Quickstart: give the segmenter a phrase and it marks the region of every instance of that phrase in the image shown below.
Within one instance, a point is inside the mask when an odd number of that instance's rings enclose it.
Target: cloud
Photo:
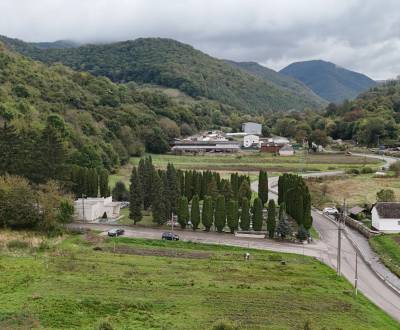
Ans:
[[[70,39],[86,42],[127,40],[139,37],[170,37],[188,43],[216,57],[244,61],[256,61],[278,70],[291,62],[310,59],[323,59],[351,69],[365,73],[376,79],[383,79],[397,76],[400,72],[400,2],[392,0],[301,0],[141,0],[0,0],[0,11],[2,15],[0,22],[0,34],[18,38],[29,41],[49,41],[61,39]]]

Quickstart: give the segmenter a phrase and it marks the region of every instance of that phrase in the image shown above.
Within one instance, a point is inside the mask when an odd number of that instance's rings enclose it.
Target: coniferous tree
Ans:
[[[213,222],[213,202],[211,196],[207,196],[207,194],[204,198],[203,206],[202,211],[202,216],[201,221],[202,219],[202,225],[206,228],[204,229],[208,232],[212,226]]]
[[[200,223],[200,214],[199,201],[199,197],[198,195],[194,195],[192,199],[191,206],[191,221],[193,229],[194,230],[198,229],[198,227]]]
[[[139,220],[140,222],[142,218],[142,214],[141,210],[143,202],[142,195],[142,189],[139,175],[137,170],[136,167],[133,167],[130,180],[130,185],[129,202],[130,200],[129,209],[129,217],[133,220],[135,225]]]
[[[99,186],[100,196],[102,197],[106,197],[110,196],[109,180],[109,176],[107,170],[103,169],[101,169],[98,174],[99,178]]]
[[[189,202],[192,199],[193,195],[193,176],[192,171],[186,171],[185,174],[185,191],[184,189],[185,194],[184,194],[187,198]]]
[[[87,196],[90,197],[97,197],[98,193],[98,177],[96,169],[90,168],[87,173]]]
[[[162,200],[164,204],[165,211],[165,215],[166,219],[171,219],[172,213],[171,203],[171,199],[169,195],[169,184],[168,180],[167,173],[166,171],[161,171],[159,175],[162,180],[163,185],[162,190],[163,193]]]
[[[230,182],[228,180],[224,179],[222,179],[220,185],[221,186],[220,193],[225,197],[225,201],[227,204],[228,200],[232,199],[233,195]]]
[[[210,181],[209,181],[207,189],[207,193],[213,200],[213,202],[215,202],[217,198],[219,193],[217,185],[217,183],[214,177],[211,177]]]
[[[250,202],[252,194],[249,182],[248,180],[243,180],[241,184],[239,189],[238,196],[239,202],[243,200],[243,198],[247,198]]]
[[[258,196],[261,200],[263,204],[264,205],[268,200],[268,176],[266,171],[262,170],[261,169],[259,173],[258,192]]]
[[[308,233],[307,231],[302,224],[301,224],[298,229],[297,236],[297,238],[301,241],[303,241],[307,239],[308,237]]]
[[[163,180],[156,171],[153,175],[152,181],[153,191],[152,196],[153,198],[151,206],[153,218],[153,222],[160,224],[164,224],[168,219],[167,214],[167,210],[164,188]]]
[[[310,193],[308,187],[304,184],[303,191],[303,224],[305,228],[307,231],[311,229],[313,221],[313,219],[311,215],[311,198]]]
[[[143,205],[145,210],[147,210],[152,204],[153,199],[153,195],[156,190],[153,186],[153,182],[156,172],[152,163],[152,161],[151,157],[147,157],[144,162],[143,186]]]
[[[167,168],[167,184],[165,188],[166,194],[169,201],[170,207],[172,212],[176,213],[180,192],[180,188],[178,184],[178,179],[176,171],[174,165],[168,163]]]
[[[226,224],[226,216],[225,203],[225,199],[223,195],[219,195],[217,198],[216,202],[215,211],[215,226],[218,232],[222,232]]]
[[[288,221],[288,220],[285,209],[285,203],[282,203],[279,207],[279,219],[277,228],[277,232],[279,236],[283,239],[290,235],[291,233],[290,227]]]
[[[253,230],[257,231],[261,231],[262,230],[263,216],[262,214],[263,208],[261,200],[257,197],[258,198],[255,198],[253,205],[253,211],[252,224]]]
[[[230,229],[231,233],[235,233],[233,232],[238,229],[239,219],[238,208],[238,204],[237,200],[229,200],[227,204],[227,222],[228,226]]]
[[[182,196],[179,201],[178,216],[178,222],[183,230],[184,229],[185,229],[187,224],[189,220],[189,213],[188,204],[188,200],[186,196]]]
[[[250,215],[249,211],[250,207],[249,205],[249,201],[247,198],[243,198],[242,203],[241,213],[240,220],[240,227],[241,229],[246,231],[250,229]]]
[[[113,200],[118,201],[128,201],[129,199],[129,193],[125,185],[122,181],[118,181],[112,191],[112,194]],[[141,190],[141,187],[138,188]]]
[[[238,200],[238,193],[239,189],[238,180],[238,173],[232,173],[230,177],[230,181],[231,185],[232,193],[234,199]]]
[[[275,233],[276,221],[276,210],[275,201],[271,199],[268,204],[268,211],[267,224],[267,228],[269,235],[270,238],[273,238]]]

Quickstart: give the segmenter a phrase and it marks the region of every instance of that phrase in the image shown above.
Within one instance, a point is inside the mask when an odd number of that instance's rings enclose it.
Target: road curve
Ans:
[[[358,257],[358,287],[360,291],[374,303],[393,317],[400,321],[400,294],[394,290],[380,278],[364,260]],[[316,229],[320,234],[321,238],[319,247],[321,247],[320,255],[319,259],[330,267],[336,269],[337,265],[338,228],[336,223],[321,214],[317,210],[312,210],[313,224]],[[341,271],[343,276],[353,283],[355,278],[356,260],[356,256],[357,250],[346,235],[342,235],[341,243],[342,247]],[[269,180],[269,190],[270,188],[269,198],[277,200],[277,189],[278,177],[271,177]],[[356,154],[356,156],[362,156],[381,159],[386,162],[385,167],[386,168],[399,159],[386,156]],[[302,174],[303,177],[317,177],[344,174],[340,171],[338,172],[322,172]],[[254,181],[251,185],[252,190],[258,192],[258,183]]]

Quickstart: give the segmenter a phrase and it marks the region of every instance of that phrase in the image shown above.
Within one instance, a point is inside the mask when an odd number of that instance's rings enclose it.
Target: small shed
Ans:
[[[352,218],[357,219],[366,212],[366,209],[359,206],[355,206],[349,210],[349,214]]]
[[[279,149],[279,155],[282,156],[290,156],[294,155],[294,148],[292,146],[288,145],[284,145],[283,147]]]

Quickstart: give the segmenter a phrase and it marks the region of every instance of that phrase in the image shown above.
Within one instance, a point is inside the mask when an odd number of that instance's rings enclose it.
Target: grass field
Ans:
[[[272,154],[255,152],[248,152],[237,154],[227,154],[187,155],[178,156],[176,155],[152,155],[154,165],[158,168],[166,168],[168,163],[173,163],[176,168],[185,169],[213,170],[228,174],[229,173],[239,171],[247,172],[253,179],[257,179],[257,172],[261,169],[266,169],[271,176],[284,172],[313,171],[332,171],[358,167],[366,165],[375,168],[379,167],[382,163],[378,160],[363,157],[349,156],[342,154],[309,154],[305,157],[303,153],[297,154],[293,156],[285,157],[276,156]],[[136,166],[141,158],[131,158],[130,164],[120,169],[118,173],[110,177],[110,185],[113,187],[118,180],[128,182],[132,166]]]
[[[373,237],[369,240],[370,244],[375,251],[379,254],[380,258],[385,265],[395,274],[400,277],[400,234],[394,234],[390,235],[385,235]]]
[[[7,329],[67,329],[102,329],[129,329],[229,329],[225,327],[212,327],[216,323],[230,323],[244,329],[303,329],[305,323],[309,321],[312,329],[398,329],[400,325],[361,295],[354,298],[351,285],[328,267],[309,257],[252,250],[250,262],[243,262],[244,249],[179,242],[169,242],[119,238],[115,240],[102,238],[94,234],[66,236],[64,241],[47,241],[42,249],[31,247],[7,248],[7,244],[1,247],[0,270],[0,329]]]
[[[307,180],[312,195],[313,205],[320,207],[330,206],[343,203],[343,198],[345,198],[349,206],[369,204],[372,204],[376,202],[376,193],[382,189],[391,189],[395,192],[397,200],[400,201],[400,182],[399,178],[393,177],[388,177],[384,178],[380,177],[376,177],[372,174],[366,174],[362,175],[351,175],[336,177],[326,177],[322,180]]]

